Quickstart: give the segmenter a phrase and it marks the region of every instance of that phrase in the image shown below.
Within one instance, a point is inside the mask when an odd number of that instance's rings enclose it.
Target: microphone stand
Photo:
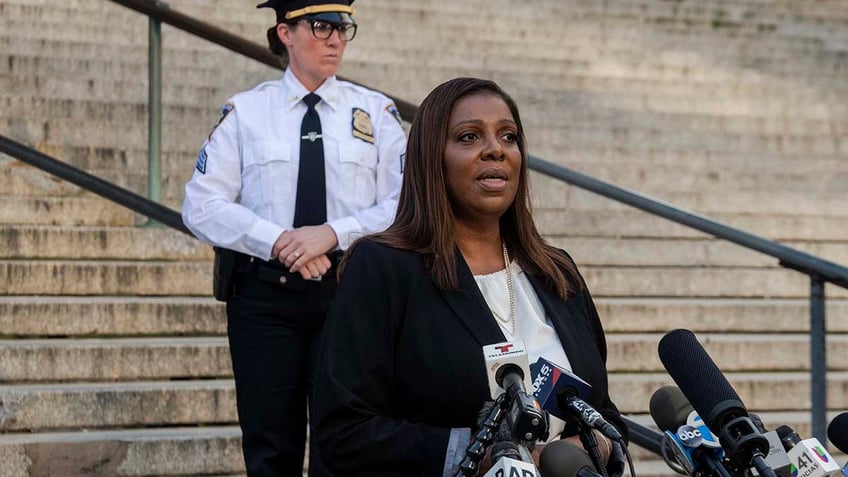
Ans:
[[[466,449],[466,456],[460,464],[459,468],[454,477],[471,477],[476,475],[479,469],[479,465],[486,453],[487,448],[491,444],[494,437],[494,430],[500,426],[506,414],[505,410],[509,404],[506,393],[502,393],[496,398],[492,407],[486,416],[478,431],[472,438]]]
[[[581,442],[589,454],[596,468],[602,477],[609,477],[605,464],[598,448],[598,441],[591,427],[580,420],[578,420],[578,431]]]

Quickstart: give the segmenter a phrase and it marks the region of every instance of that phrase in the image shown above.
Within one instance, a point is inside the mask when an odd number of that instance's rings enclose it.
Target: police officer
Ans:
[[[233,283],[227,298],[228,331],[247,474],[251,476],[298,476],[302,474],[308,397],[312,386],[319,333],[336,286],[335,269],[340,254],[358,237],[384,229],[394,217],[401,179],[406,139],[395,104],[382,94],[335,78],[346,46],[357,32],[350,0],[270,0],[257,6],[273,8],[277,22],[269,32],[269,48],[279,54],[284,48],[290,62],[281,80],[266,82],[232,97],[225,105],[218,122],[201,148],[193,176],[186,186],[182,220],[198,238],[236,256]],[[309,469],[317,468],[314,458]]]

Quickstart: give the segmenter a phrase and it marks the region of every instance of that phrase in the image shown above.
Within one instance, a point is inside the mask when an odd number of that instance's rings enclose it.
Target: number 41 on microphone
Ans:
[[[817,439],[805,439],[800,444],[793,447],[788,453],[789,459],[792,467],[791,470],[792,477],[826,477],[839,475],[842,470],[829,453],[823,449]]]

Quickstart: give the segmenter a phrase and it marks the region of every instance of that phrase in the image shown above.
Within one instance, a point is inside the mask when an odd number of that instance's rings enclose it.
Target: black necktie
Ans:
[[[297,227],[308,225],[319,225],[325,223],[327,218],[326,205],[326,192],[324,162],[324,154],[320,118],[314,106],[322,99],[318,95],[311,93],[302,98],[308,108],[302,120],[301,133],[301,140],[297,192],[293,225]]]

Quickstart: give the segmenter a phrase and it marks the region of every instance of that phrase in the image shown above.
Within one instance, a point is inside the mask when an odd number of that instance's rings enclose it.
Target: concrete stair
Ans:
[[[848,5],[840,0],[798,3],[790,0],[671,2],[664,0],[543,0],[521,3],[504,0],[433,1],[373,0],[358,7],[359,36],[348,48],[342,74],[416,103],[437,83],[462,74],[496,79],[519,103],[532,154],[842,264],[848,263],[848,161],[848,86]],[[0,477],[47,475],[243,475],[223,306],[211,298],[211,249],[180,233],[153,226],[135,214],[5,156],[0,156],[0,399]],[[809,279],[779,267],[775,260],[532,173],[535,218],[544,236],[575,256],[597,301],[608,337],[611,392],[620,409],[649,426],[648,403],[655,389],[672,382],[657,359],[657,341],[672,328],[692,328],[744,400],[772,428],[784,423],[809,436]],[[147,188],[147,19],[107,0],[0,0],[0,132],[144,196]],[[281,74],[164,25],[163,203],[177,209],[201,144],[229,95]],[[828,417],[848,409],[848,291],[827,286]],[[229,0],[172,0],[170,6],[262,44],[272,14]],[[661,459],[633,446],[639,476],[673,476]]]

